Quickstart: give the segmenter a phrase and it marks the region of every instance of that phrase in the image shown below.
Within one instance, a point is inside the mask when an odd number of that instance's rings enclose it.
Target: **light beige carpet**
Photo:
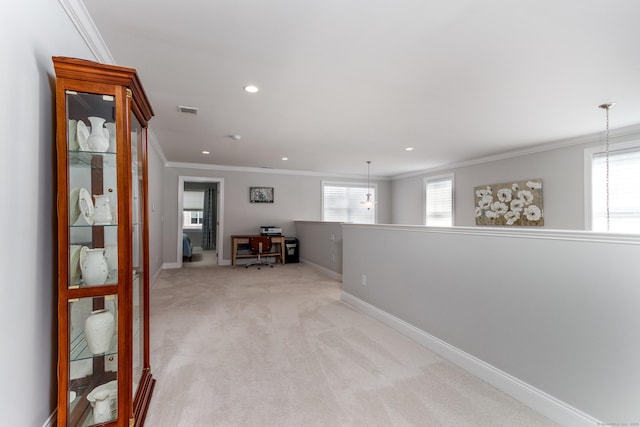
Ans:
[[[212,267],[217,265],[217,261],[216,250],[203,250],[200,248],[194,248],[191,261],[184,259],[182,264],[183,268],[195,268]]]
[[[152,371],[157,381],[146,425],[151,427],[246,426],[550,426],[555,424],[506,395],[377,321],[340,302],[340,283],[324,277],[303,264],[291,264],[262,270],[224,267],[172,270],[164,271],[151,290],[151,353]]]

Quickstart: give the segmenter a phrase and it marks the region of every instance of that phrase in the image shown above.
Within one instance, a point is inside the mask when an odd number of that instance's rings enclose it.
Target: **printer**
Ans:
[[[271,226],[261,226],[260,229],[260,233],[261,235],[274,236],[281,236],[282,234],[282,229],[281,227]]]

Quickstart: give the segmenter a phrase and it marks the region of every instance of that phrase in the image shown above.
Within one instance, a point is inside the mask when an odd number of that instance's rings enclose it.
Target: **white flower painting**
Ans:
[[[474,188],[475,200],[475,216],[477,225],[487,225],[496,226],[500,225],[513,226],[544,226],[544,220],[542,198],[542,179],[532,179],[501,184],[485,185]]]

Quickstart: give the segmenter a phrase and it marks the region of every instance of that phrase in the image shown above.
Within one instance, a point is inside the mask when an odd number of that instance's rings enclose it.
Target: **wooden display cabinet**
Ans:
[[[53,57],[56,79],[58,244],[58,426],[83,426],[100,425],[126,427],[143,425],[155,382],[151,373],[149,359],[149,294],[147,203],[147,125],[154,113],[134,69],[69,58]]]

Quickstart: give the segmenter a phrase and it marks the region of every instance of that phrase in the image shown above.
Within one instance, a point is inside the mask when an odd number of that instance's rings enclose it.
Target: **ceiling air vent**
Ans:
[[[179,112],[184,113],[197,115],[198,111],[198,108],[193,107],[183,106],[179,105],[177,108]]]

